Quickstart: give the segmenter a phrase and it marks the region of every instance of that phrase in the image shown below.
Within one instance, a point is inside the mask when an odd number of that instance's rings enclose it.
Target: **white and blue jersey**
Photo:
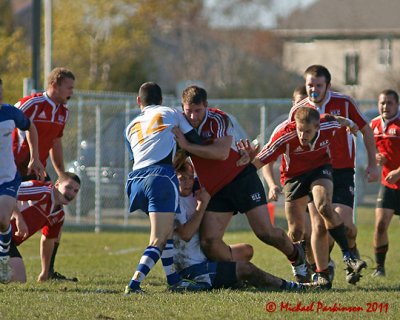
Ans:
[[[168,107],[151,105],[144,108],[141,114],[134,119],[127,127],[125,131],[125,137],[127,144],[130,157],[134,162],[132,171],[129,175],[126,185],[126,189],[129,200],[129,211],[132,212],[139,209],[146,213],[153,212],[179,212],[179,186],[175,171],[172,165],[172,160],[176,151],[176,142],[172,130],[176,125],[185,134],[193,130],[193,129],[181,113],[174,109]]]
[[[130,157],[134,162],[132,170],[134,170],[150,166],[159,162],[171,154],[173,159],[176,151],[176,143],[172,129],[176,126],[180,128],[184,135],[193,129],[184,117],[183,114],[175,109],[163,106],[151,105],[144,108],[141,114],[134,119],[127,127],[125,131],[125,137]]]
[[[173,237],[175,250],[174,260],[175,270],[179,273],[193,266],[203,266],[208,260],[201,248],[199,231],[197,231],[189,241],[183,241],[175,232]],[[180,213],[177,214],[175,219],[177,224],[183,225],[189,221],[196,212],[197,201],[194,195],[190,195],[186,197],[180,197]],[[196,275],[196,281],[212,285],[212,273],[204,271]]]
[[[30,126],[30,120],[26,117],[22,111],[10,105],[2,104],[4,105],[0,105],[0,185],[13,181],[16,177],[17,172],[12,149],[12,133],[15,128],[22,130],[28,130]]]

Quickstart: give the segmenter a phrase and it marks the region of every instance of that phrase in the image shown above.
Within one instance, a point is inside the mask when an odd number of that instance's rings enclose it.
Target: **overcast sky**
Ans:
[[[279,16],[287,16],[295,9],[299,7],[304,7],[316,1],[317,0],[273,0],[272,5],[268,8],[264,6],[255,5],[251,6],[247,4],[240,6],[236,6],[234,14],[237,18],[235,19],[228,19],[224,18],[219,9],[218,4],[219,4],[218,0],[205,0],[208,7],[213,9],[208,17],[211,19],[211,23],[215,26],[253,26],[251,27],[258,26],[266,28],[272,28],[276,26],[276,18]]]

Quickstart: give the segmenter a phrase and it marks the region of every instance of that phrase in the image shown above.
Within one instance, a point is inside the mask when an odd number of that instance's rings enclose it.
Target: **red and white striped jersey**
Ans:
[[[372,119],[370,124],[373,131],[377,149],[378,152],[383,154],[387,159],[386,163],[382,166],[382,170],[381,183],[386,186],[393,189],[400,189],[400,179],[395,184],[391,184],[386,181],[385,182],[385,178],[390,171],[400,168],[400,113],[396,117],[390,120],[386,121],[380,116]]]
[[[281,183],[283,184],[287,180],[308,172],[323,165],[331,163],[330,150],[330,144],[336,137],[336,133],[341,127],[339,123],[335,120],[331,120],[331,117],[328,118],[326,114],[322,114],[320,122],[320,128],[312,144],[305,146],[301,145],[297,135],[295,122],[286,122],[283,126],[279,126],[277,130],[273,133],[269,141],[258,154],[256,157],[262,162],[266,164],[277,159],[282,153],[283,157],[280,170],[281,172]]]
[[[17,205],[25,221],[28,228],[28,238],[23,239],[14,235],[17,230],[15,220],[11,221],[13,232],[13,240],[16,245],[20,244],[41,229],[42,229],[42,234],[49,238],[57,238],[64,222],[65,215],[62,207],[58,208],[54,208],[54,193],[53,195],[54,186],[49,183],[34,180],[23,182],[22,183],[18,192]]]
[[[193,155],[191,157],[193,163],[200,182],[211,196],[216,193],[233,180],[246,166],[237,167],[236,163],[240,156],[236,144],[233,138],[228,159],[226,160],[220,160],[206,159]],[[202,123],[197,130],[198,133],[206,145],[207,144],[212,144],[214,140],[226,136],[234,136],[232,124],[227,114],[218,109],[212,108],[207,108],[205,117]]]
[[[47,96],[46,92],[42,93],[37,93],[23,98],[14,105],[18,108],[35,124],[38,134],[39,157],[41,162],[46,168],[46,162],[49,156],[49,151],[53,146],[54,140],[63,136],[63,131],[69,115],[69,111],[66,105],[62,104],[57,105]],[[26,175],[27,171],[27,167],[30,158],[29,147],[24,132],[20,130],[14,130],[13,135],[13,150],[17,168],[21,175]]]
[[[294,114],[299,107],[312,107],[318,110],[321,114],[325,113],[337,116],[341,116],[350,119],[361,129],[366,125],[368,125],[367,121],[357,106],[356,102],[350,97],[337,92],[327,91],[327,99],[321,107],[317,106],[307,98],[304,99],[294,106],[292,108],[289,115],[289,120],[294,122]],[[332,165],[334,169],[347,168],[354,168],[355,164],[355,146],[353,136],[347,132],[346,128],[342,127],[336,134],[331,146],[332,158]]]

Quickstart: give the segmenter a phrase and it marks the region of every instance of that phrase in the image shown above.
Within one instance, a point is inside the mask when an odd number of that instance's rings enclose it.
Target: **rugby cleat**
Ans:
[[[67,277],[57,272],[52,272],[50,273],[49,274],[49,278],[50,280],[65,281],[78,282],[78,279],[76,277],[70,278]]]
[[[334,279],[335,274],[335,270],[336,266],[334,261],[331,258],[328,263],[329,279],[332,284]]]
[[[367,267],[367,263],[364,261],[360,259],[352,258],[344,258],[344,261],[349,271],[356,273],[360,273],[362,270],[363,269]]]
[[[143,294],[145,293],[140,287],[136,289],[133,289],[128,286],[126,286],[124,291],[124,295],[127,296],[133,294]]]
[[[168,290],[169,290],[173,292],[180,292],[191,291],[189,292],[198,291],[203,291],[211,288],[210,287],[207,283],[200,282],[198,283],[194,281],[187,279],[181,279],[178,283],[171,285],[168,286]]]
[[[313,290],[318,288],[318,284],[313,282],[306,283],[302,283],[296,282],[286,281],[286,288],[284,288],[284,290],[289,291],[297,291],[295,292],[304,291]]]
[[[372,274],[373,277],[385,277],[385,268],[382,266],[377,266],[377,267]]]
[[[360,259],[354,258],[344,258],[344,261],[347,267],[346,272],[346,280],[349,284],[353,284],[354,285],[358,282],[359,282],[362,276],[361,273],[362,269],[366,268],[368,264],[364,261]]]
[[[0,283],[1,283],[5,284],[10,282],[13,274],[12,269],[9,264],[9,256],[3,256],[5,257],[0,257]]]
[[[305,242],[302,241],[294,243],[294,246],[297,247],[298,251],[298,256],[295,262],[292,263],[292,270],[293,274],[295,277],[296,281],[301,283],[305,283],[310,281],[310,277],[305,259],[305,253],[304,248]]]
[[[313,275],[315,287],[318,289],[324,290],[328,290],[332,288],[332,282],[331,282],[329,277],[329,273],[323,272],[318,272]]]

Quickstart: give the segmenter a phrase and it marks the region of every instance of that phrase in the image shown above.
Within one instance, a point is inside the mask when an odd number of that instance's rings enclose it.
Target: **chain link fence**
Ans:
[[[132,214],[128,213],[128,201],[124,190],[126,177],[131,167],[124,140],[124,128],[140,111],[136,104],[136,94],[109,92],[85,92],[77,91],[69,103],[70,115],[63,139],[64,155],[67,170],[78,174],[82,181],[81,190],[76,200],[66,208],[66,225],[86,227],[97,231],[115,228],[136,229],[141,227],[148,228],[148,220],[143,213],[136,212]],[[209,106],[217,107],[230,114],[242,128],[248,138],[252,140],[257,138],[261,145],[266,142],[276,125],[286,118],[291,106],[291,101],[287,99],[209,99]],[[171,96],[164,96],[164,105],[181,108],[180,100]],[[360,101],[361,110],[376,108],[376,101]],[[248,224],[243,218],[232,220],[234,228],[245,228]],[[55,177],[55,172],[50,175]]]

